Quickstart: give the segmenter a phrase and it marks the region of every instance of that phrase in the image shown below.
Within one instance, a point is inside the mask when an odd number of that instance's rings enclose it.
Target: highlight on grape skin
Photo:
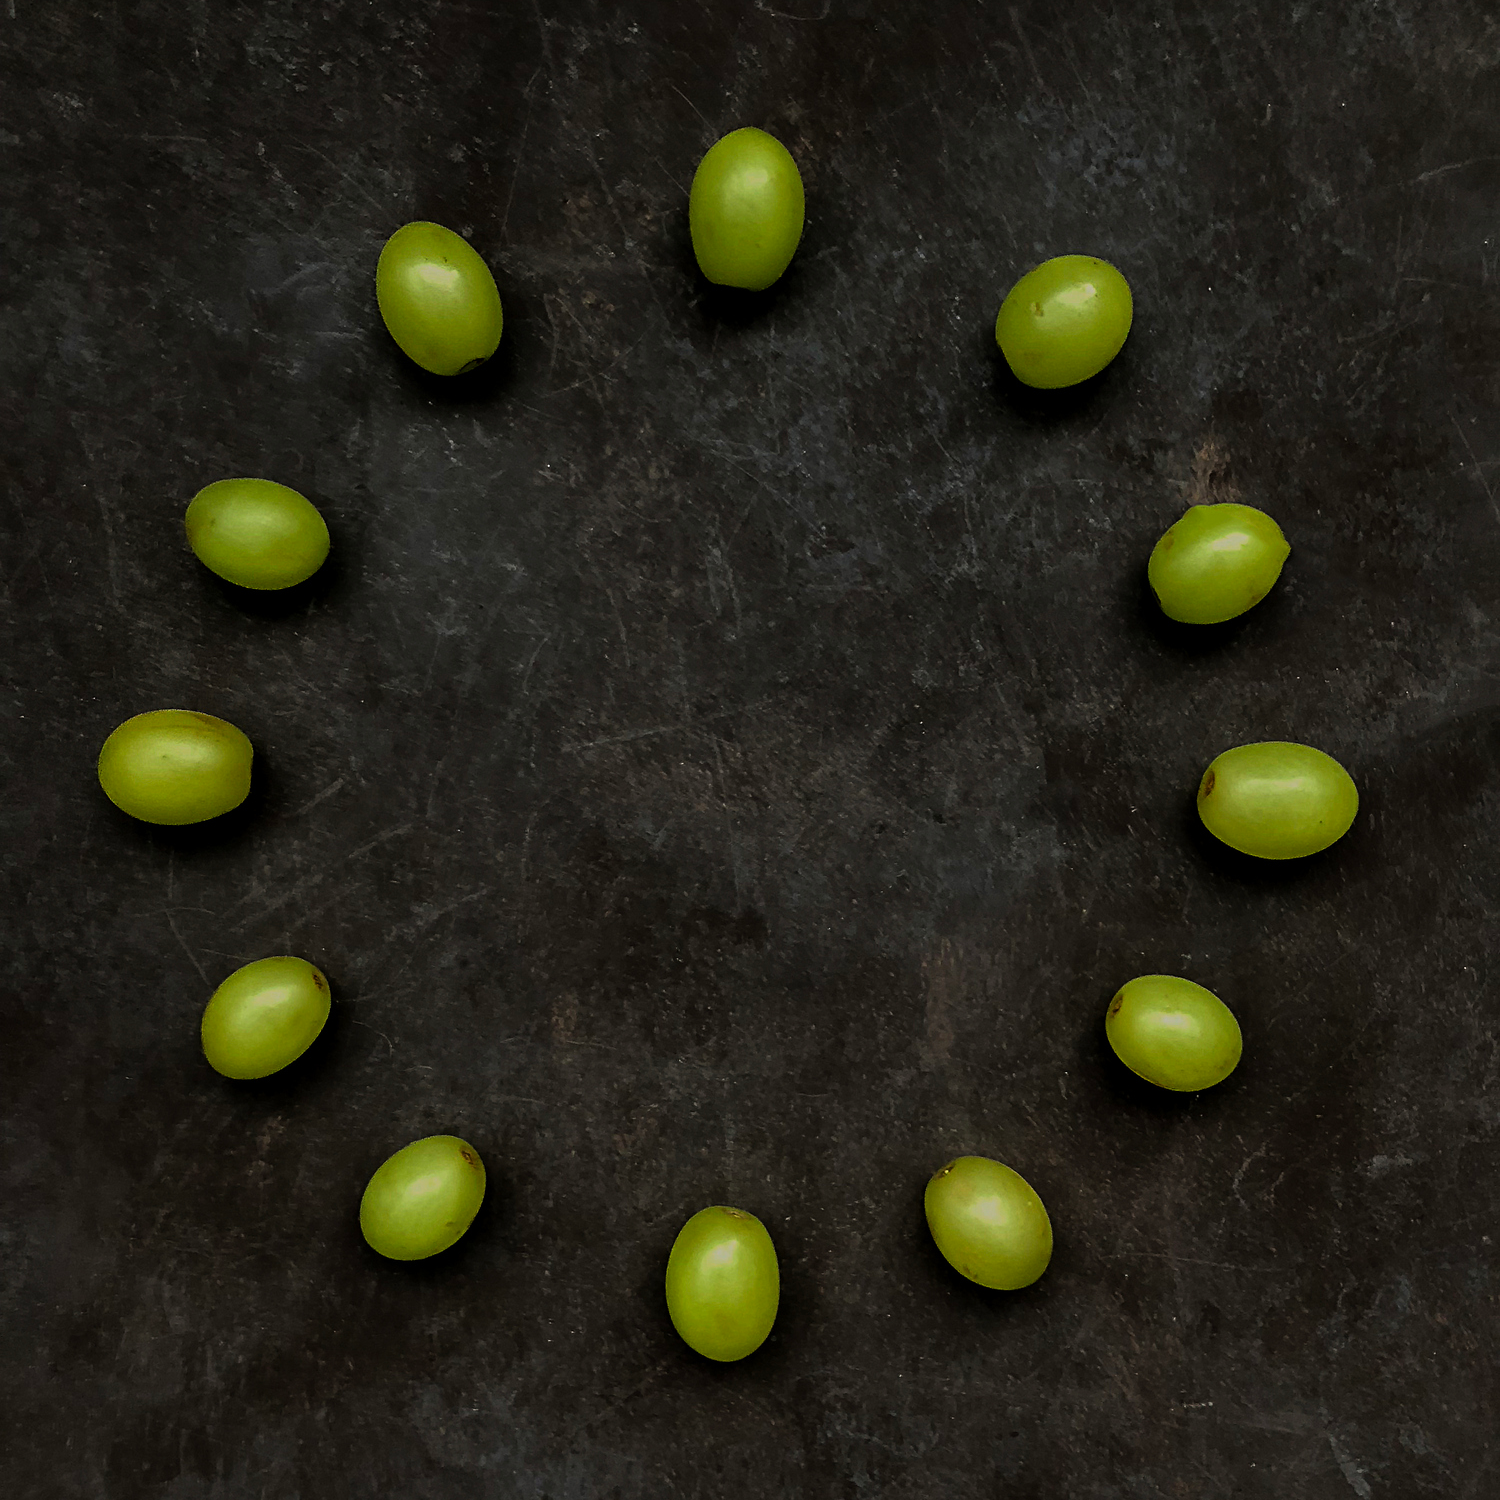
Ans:
[[[484,1200],[486,1171],[476,1149],[466,1141],[450,1134],[417,1139],[393,1154],[373,1174],[362,1197],[359,1214],[361,1231],[369,1246],[387,1258],[405,1261],[429,1258],[451,1247],[466,1233]]]
[[[1291,549],[1277,523],[1263,511],[1237,502],[1194,505],[1159,538],[1148,563],[1148,580],[1162,610],[1170,619],[1189,624],[1216,624],[1235,618],[1261,601],[1277,581]]]
[[[183,518],[189,545],[198,559],[214,573],[241,587],[263,591],[281,590],[302,582],[318,571],[328,555],[330,544],[328,528],[317,508],[296,490],[267,479],[237,478],[215,481],[196,493]]]
[[[331,1010],[331,991],[326,977],[316,966],[296,956],[274,956],[247,963],[224,980],[211,997],[202,1016],[200,1034],[205,1057],[215,1070],[227,1077],[245,1081],[265,1077],[282,1069],[302,1055],[323,1030]]]
[[[1072,254],[1051,258],[1022,276],[1008,292],[996,317],[995,338],[1012,372],[1023,384],[1040,389],[1064,388],[1091,378],[1106,368],[1122,349],[1133,320],[1133,298],[1127,281],[1114,265],[1096,257]]]
[[[698,1354],[721,1363],[743,1359],[761,1346],[772,1330],[779,1306],[779,1268],[774,1245],[762,1222],[747,1211],[717,1204],[694,1213],[677,1235],[669,1256],[665,1284],[668,1314],[679,1336]]]
[[[787,269],[801,240],[805,221],[805,201],[802,180],[795,161],[783,144],[763,130],[746,126],[722,137],[705,153],[695,173],[689,193],[689,228],[695,256],[703,275],[712,283],[753,291],[768,289]]]
[[[103,791],[118,808],[143,822],[161,825],[185,825],[218,817],[240,805],[249,793],[253,752],[250,740],[235,726],[212,715],[176,708],[147,712],[128,719],[110,734],[101,750],[96,771]]]
[[[1039,1195],[1021,1175],[1003,1163],[981,1156],[962,1156],[947,1163],[930,1178],[923,1198],[928,1227],[940,1252],[955,1270],[977,1284],[993,1290],[1018,1290],[1035,1282],[1048,1266],[1054,1245],[1051,1221]]]
[[[1350,775],[1336,760],[1316,748],[1294,742],[1268,741],[1237,746],[1220,754],[1203,773],[1197,796],[1197,807],[1204,826],[1219,840],[1242,853],[1269,860],[1301,859],[1329,847],[1348,831],[1359,809],[1359,793]]]
[[[376,272],[377,304],[388,331],[407,357],[429,372],[444,376],[463,374],[485,363],[497,350],[503,331],[503,306],[490,267],[462,237],[441,225],[417,220],[398,229],[383,246]]]
[[[1243,1042],[1240,1024],[1226,1005],[1208,989],[1189,980],[1169,975],[1143,975],[1124,984],[1112,999],[1106,1013],[1106,1034],[1112,1049],[1126,1067],[1150,1083],[1171,1091],[1194,1092],[1216,1086],[1231,1074],[1242,1057]]]

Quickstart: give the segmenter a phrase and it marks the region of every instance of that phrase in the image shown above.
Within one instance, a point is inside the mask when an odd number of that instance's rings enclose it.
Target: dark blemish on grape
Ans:
[[[1213,792],[1216,782],[1216,773],[1211,769],[1204,775],[1199,794],[1200,800],[1209,797]]]
[[[320,991],[326,991],[328,987],[325,980],[320,971],[314,970],[313,979],[316,988]]]
[[[1033,316],[1039,318],[1044,315],[1044,310],[1042,306],[1039,302],[1033,301],[1030,309]]]
[[[461,375],[468,373],[478,368],[486,362],[484,357],[474,359],[463,365],[457,373]]]
[[[474,1156],[469,1151],[465,1150],[461,1152],[462,1159],[471,1166],[477,1166],[477,1162]]]
[[[946,1176],[952,1172],[957,1164],[956,1159],[951,1161],[934,1173],[932,1181],[936,1181]]]
[[[746,1213],[731,1207],[726,1207],[724,1210],[727,1216],[738,1219],[747,1219],[751,1216]]]
[[[1123,989],[1115,995],[1109,1007],[1107,1014],[1108,1018],[1113,1018],[1123,1008],[1124,998]]]

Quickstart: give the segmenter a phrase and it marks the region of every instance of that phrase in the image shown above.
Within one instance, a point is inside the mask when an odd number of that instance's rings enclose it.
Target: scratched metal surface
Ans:
[[[1499,1063],[1492,948],[1500,869],[1499,20],[1485,0],[1309,5],[867,3],[233,4],[8,0],[0,24],[5,770],[3,1488],[26,1497],[912,1497],[1477,1500],[1500,1493],[1494,1446]],[[1267,871],[1222,857],[1195,828],[1190,793],[1219,749],[1266,736],[1310,740],[1349,765],[1365,799],[1355,830],[1325,857]],[[685,187],[706,144],[744,122],[776,132],[802,164],[810,224],[785,283],[749,305],[708,294],[686,247]],[[415,216],[459,228],[494,265],[508,313],[501,355],[462,386],[420,378],[380,329],[370,279],[383,236]],[[1075,398],[1028,400],[998,370],[988,329],[1008,281],[1044,255],[1079,249],[1115,260],[1135,285],[1138,323],[1117,365]],[[252,735],[261,769],[248,807],[204,831],[152,832],[112,812],[92,779],[99,743],[129,713],[177,703],[225,715]],[[780,1248],[785,1300],[773,1339],[743,1366],[710,1369],[673,1338],[659,1286],[679,1222],[712,1200],[761,1214]],[[1142,596],[1146,553],[1189,499],[1233,495],[1273,512],[1295,549],[1276,594],[1238,627],[1194,637],[1165,628]],[[273,606],[219,588],[182,546],[181,509],[203,482],[239,472],[292,483],[323,507],[336,540],[324,575]],[[936,1258],[920,1218],[925,1176],[960,1150],[1000,1156],[1039,1187],[1058,1230],[1052,1269],[1025,1295],[980,1294]],[[1170,1101],[1131,1084],[1102,1050],[1102,1009],[1120,981],[1156,969],[1209,983],[1243,1019],[1246,1062],[1211,1096]],[[232,1086],[201,1061],[196,1020],[212,984],[244,960],[284,950],[322,964],[340,1001],[326,1039],[279,1079]],[[440,1129],[475,1141],[490,1167],[490,1200],[458,1249],[416,1267],[380,1262],[354,1225],[365,1177],[398,1144]]]

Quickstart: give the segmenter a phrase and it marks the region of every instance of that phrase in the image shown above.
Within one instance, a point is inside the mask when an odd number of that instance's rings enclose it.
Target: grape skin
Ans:
[[[1236,503],[1193,505],[1158,541],[1148,563],[1148,579],[1162,610],[1170,618],[1183,623],[1214,624],[1234,618],[1258,604],[1276,582],[1291,548],[1275,520],[1256,508]]]
[[[779,1269],[773,1242],[761,1221],[747,1211],[725,1206],[710,1206],[693,1215],[679,1233],[670,1252],[665,1285],[668,1313],[677,1332],[692,1349],[709,1359],[724,1362],[740,1360],[759,1348],[773,1327],[779,1304]]]
[[[417,220],[395,231],[382,249],[376,272],[377,303],[389,333],[407,356],[429,372],[445,376],[461,374],[486,362],[498,347],[503,329],[503,307],[494,279],[486,263],[462,237],[441,225]]]
[[[413,1141],[389,1157],[371,1177],[360,1204],[360,1228],[368,1244],[380,1254],[395,1260],[422,1260],[449,1248],[466,1232],[482,1204],[486,1183],[485,1169],[476,1149],[465,1140],[451,1135],[437,1135]]]
[[[696,259],[706,279],[717,284],[756,291],[768,288],[785,272],[800,242],[805,220],[805,200],[801,178],[794,159],[782,144],[764,131],[749,126],[729,133],[712,146],[698,165],[689,194],[689,226]]]
[[[1191,1093],[1212,1087],[1226,1079],[1240,1061],[1243,1045],[1241,1029],[1232,1012],[1211,991],[1187,979],[1164,975],[1143,975],[1128,982],[1113,997],[1106,1013],[1106,1035],[1119,1060],[1136,1074],[1163,1089]]]
[[[214,818],[237,807],[249,793],[253,749],[247,737],[235,726],[211,715],[183,709],[163,709],[136,715],[115,728],[101,748],[97,770],[102,790],[117,807],[141,821],[162,825],[183,825]]]
[[[200,1031],[204,1053],[211,1066],[227,1077],[244,1080],[269,1076],[301,1056],[321,1032],[330,1014],[331,996],[327,979],[317,967],[298,957],[278,956],[256,960],[235,971],[215,991],[204,1010]]]
[[[1013,1169],[988,1157],[962,1156],[948,1163],[930,1178],[924,1197],[926,1218],[935,1243],[949,1264],[970,1280],[990,1289],[1016,1290],[1034,1283],[1050,1263],[1054,1236],[1045,1207],[1033,1188]]]
[[[228,581],[246,588],[265,591],[285,589],[308,579],[322,566],[330,547],[329,531],[320,513],[302,494],[288,487],[265,479],[241,478],[216,481],[200,490],[189,505],[183,522],[191,549],[203,564]]]
[[[1133,301],[1128,282],[1114,266],[1094,256],[1062,255],[1044,262],[1019,279],[1004,299],[996,319],[995,337],[1012,371],[1021,382],[1034,388],[1055,389],[1070,386],[1098,374],[1115,358],[1128,336],[1133,317]]]
[[[1242,745],[1224,752],[1209,765],[1200,783],[1196,804],[1203,824],[1216,838],[1244,854],[1275,860],[1305,857],[1329,847],[1347,832],[1359,810],[1358,790],[1348,772],[1333,758],[1311,746],[1291,742],[1269,741]]]

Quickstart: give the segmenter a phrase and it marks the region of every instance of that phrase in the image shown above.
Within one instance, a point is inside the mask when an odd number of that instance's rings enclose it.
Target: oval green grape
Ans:
[[[387,328],[402,351],[423,369],[450,377],[479,367],[496,352],[503,330],[503,307],[492,273],[482,258],[461,236],[435,223],[416,221],[397,229],[382,249],[376,272],[377,303]]]
[[[1126,1068],[1161,1088],[1182,1092],[1196,1092],[1216,1085],[1228,1077],[1240,1061],[1243,1045],[1241,1029],[1232,1012],[1209,990],[1187,979],[1164,975],[1144,975],[1127,982],[1112,999],[1106,1013],[1106,1033],[1112,1048]]]
[[[98,776],[103,791],[118,808],[141,821],[164,825],[182,825],[214,818],[237,807],[249,793],[253,750],[249,739],[234,725],[210,715],[182,709],[163,709],[137,715],[118,726],[106,740],[98,759]]]
[[[923,1198],[927,1222],[937,1247],[947,1261],[965,1277],[989,1289],[1016,1290],[1032,1284],[1044,1273],[1053,1252],[1053,1232],[1046,1209],[1034,1189],[1014,1170],[998,1161],[978,1156],[962,1156],[942,1167],[929,1181]]]
[[[209,1064],[228,1078],[247,1080],[265,1077],[287,1066],[306,1051],[322,1030],[330,1014],[331,996],[328,980],[316,966],[301,958],[277,955],[252,962],[233,972],[214,992],[205,1009],[201,1024],[202,1047]]]
[[[731,1207],[711,1206],[693,1215],[677,1236],[670,1253],[666,1275],[666,1298],[670,1319],[681,1338],[698,1353],[717,1362],[742,1360],[761,1346],[773,1327],[779,1304],[779,1267],[774,1247],[765,1226],[753,1214]]]
[[[298,491],[265,479],[240,478],[215,481],[198,492],[188,506],[184,520],[189,545],[200,561],[212,571],[232,583],[255,590],[280,590],[304,581],[320,569],[330,549],[329,531],[319,511]]]
[[[371,1247],[386,1258],[405,1261],[427,1258],[451,1247],[466,1232],[482,1204],[486,1183],[485,1169],[475,1147],[452,1135],[437,1135],[416,1140],[390,1156],[373,1174],[362,1197],[359,1216],[362,1234]]]
[[[1126,279],[1112,264],[1089,255],[1063,255],[1047,260],[1016,281],[1000,307],[995,326],[995,337],[1013,373],[1023,383],[1034,388],[1053,389],[1074,385],[1099,373],[1117,356],[1129,332],[1133,316],[1132,296]]]
[[[1198,788],[1197,805],[1203,824],[1216,838],[1242,853],[1265,859],[1281,860],[1305,857],[1327,848],[1347,832],[1359,809],[1358,791],[1347,771],[1334,758],[1310,746],[1291,742],[1269,741],[1242,745],[1224,752],[1208,766]]]
[[[781,143],[761,129],[745,127],[726,134],[710,148],[699,163],[690,189],[689,225],[695,256],[706,279],[717,284],[749,290],[766,290],[785,272],[799,244],[805,224],[804,187],[794,159]]]
[[[1194,624],[1221,623],[1244,613],[1266,596],[1278,578],[1291,549],[1279,526],[1271,517],[1256,508],[1236,503],[1194,505],[1158,540],[1148,563],[1148,579],[1163,611],[1172,620]]]

